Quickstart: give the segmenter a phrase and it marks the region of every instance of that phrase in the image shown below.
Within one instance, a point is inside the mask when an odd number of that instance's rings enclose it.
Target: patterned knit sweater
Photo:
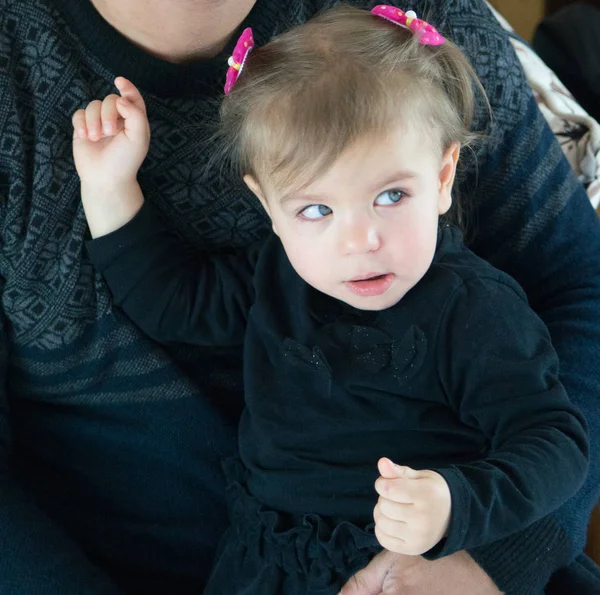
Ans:
[[[172,65],[141,52],[102,20],[87,0],[0,0],[0,441],[0,590],[3,594],[64,595],[132,593],[181,595],[199,592],[207,576],[217,542],[226,522],[220,460],[235,451],[236,424],[241,406],[240,353],[169,345],[163,348],[150,341],[112,305],[107,288],[91,266],[84,249],[87,233],[71,152],[71,114],[87,102],[113,92],[112,81],[117,74],[133,79],[146,98],[154,141],[139,178],[147,199],[193,248],[214,250],[245,245],[261,236],[267,225],[260,207],[238,180],[205,171],[210,154],[205,124],[215,122],[230,45],[215,59],[188,65]],[[584,489],[558,513],[490,547],[470,552],[502,589],[510,593],[534,593],[543,587],[552,572],[575,558],[583,546],[588,513],[600,487],[600,427],[598,346],[600,342],[600,229],[594,213],[530,95],[511,47],[484,5],[479,0],[414,0],[412,7],[467,51],[487,90],[496,118],[490,139],[479,155],[478,168],[470,163],[460,189],[473,205],[472,249],[519,280],[534,307],[547,323],[561,360],[561,378],[571,397],[589,418],[592,434],[592,469]],[[314,14],[327,0],[258,0],[243,26],[252,25],[258,43]]]

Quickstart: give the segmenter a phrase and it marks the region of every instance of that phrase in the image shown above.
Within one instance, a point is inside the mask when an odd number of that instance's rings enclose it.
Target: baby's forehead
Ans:
[[[281,178],[276,175],[263,174],[261,182],[264,187],[269,189],[268,194],[287,197],[327,195],[352,185],[369,192],[379,190],[387,184],[403,182],[412,182],[432,173],[441,160],[441,155],[439,135],[434,132],[424,135],[422,126],[417,126],[415,122],[394,124],[384,131],[366,133],[350,142],[331,162],[319,169],[299,168],[302,173],[298,173],[289,183],[280,183]]]

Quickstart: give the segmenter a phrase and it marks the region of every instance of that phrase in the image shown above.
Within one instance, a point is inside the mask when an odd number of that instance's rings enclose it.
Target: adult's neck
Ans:
[[[90,0],[96,9],[105,20],[133,43],[145,51],[161,59],[175,63],[181,63],[214,56],[222,50],[233,33],[250,12],[257,0]]]

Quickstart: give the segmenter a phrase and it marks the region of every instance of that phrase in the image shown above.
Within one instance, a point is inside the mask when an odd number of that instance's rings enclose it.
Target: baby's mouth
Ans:
[[[358,276],[351,280],[345,282],[346,287],[351,291],[357,295],[365,297],[380,295],[387,291],[393,282],[395,277],[395,275],[391,273],[375,273],[362,276]]]

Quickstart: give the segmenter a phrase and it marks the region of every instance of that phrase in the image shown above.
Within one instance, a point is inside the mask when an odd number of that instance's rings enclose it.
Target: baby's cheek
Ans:
[[[431,264],[434,255],[436,243],[436,238],[417,233],[404,235],[400,243],[401,245],[396,247],[395,254],[396,263],[406,276],[418,280],[423,276]]]
[[[297,254],[292,264],[297,273],[307,282],[312,285],[319,284],[324,275],[325,267],[324,262],[327,258],[322,255],[307,250],[299,254]]]
[[[316,257],[310,247],[306,242],[294,242],[296,243],[284,245],[288,258],[293,267],[300,276],[304,278],[317,265],[316,261]]]

